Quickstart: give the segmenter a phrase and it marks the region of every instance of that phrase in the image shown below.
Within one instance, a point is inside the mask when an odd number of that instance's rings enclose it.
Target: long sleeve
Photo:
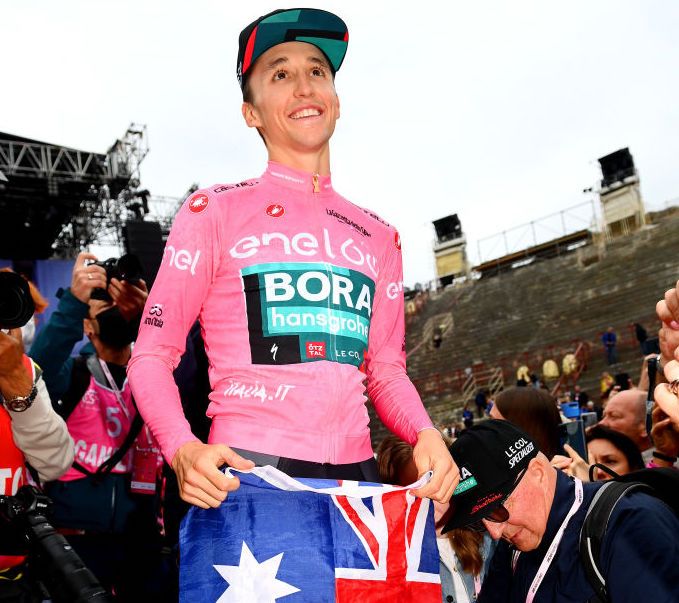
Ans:
[[[43,372],[43,376],[49,395],[54,402],[59,401],[70,386],[73,360],[70,356],[74,347],[83,338],[83,319],[87,317],[88,311],[88,304],[82,302],[72,295],[70,290],[65,290],[62,295],[57,308],[52,314],[46,325],[41,329],[32,346],[29,355],[40,367]]]
[[[179,447],[188,442],[197,440],[184,414],[178,389],[173,374],[185,349],[187,334],[199,314],[219,261],[219,233],[213,200],[209,191],[202,191],[193,195],[178,212],[165,248],[164,259],[146,303],[139,333],[128,368],[128,376],[139,411],[161,446],[164,457],[170,464]],[[201,195],[208,199],[205,210],[198,213],[191,210],[191,202]]]
[[[389,242],[382,268],[377,281],[368,350],[366,357],[366,371],[368,379],[367,391],[381,420],[391,431],[410,444],[415,444],[420,431],[433,426],[419,395],[406,372],[405,351],[405,336],[402,264],[399,235],[392,228],[393,242]]]
[[[41,479],[47,481],[57,479],[71,466],[74,458],[74,445],[64,421],[53,409],[47,389],[43,379],[39,378],[36,385],[38,390],[37,396],[30,408],[22,412],[8,411],[10,415],[12,432],[16,445],[24,454],[29,463],[37,470]]]

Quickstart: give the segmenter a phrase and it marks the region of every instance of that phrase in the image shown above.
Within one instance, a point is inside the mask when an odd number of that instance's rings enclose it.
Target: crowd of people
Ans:
[[[557,402],[530,373],[521,373],[521,383],[494,396],[480,390],[475,401],[477,416],[467,407],[464,422],[439,433],[406,373],[400,237],[396,229],[371,212],[355,206],[334,191],[330,176],[329,144],[340,109],[334,79],[347,51],[348,31],[340,17],[317,9],[277,10],[252,22],[240,34],[237,70],[246,124],[259,132],[270,160],[262,177],[193,192],[178,213],[168,239],[165,258],[150,292],[143,280],[115,279],[92,253],[81,253],[48,321],[41,326],[29,350],[16,326],[0,336],[0,438],[0,495],[15,495],[28,481],[42,488],[52,501],[51,522],[110,595],[121,601],[172,601],[177,599],[178,522],[191,504],[204,509],[219,507],[240,482],[222,471],[223,465],[245,470],[268,464],[292,476],[408,485],[431,473],[431,479],[412,493],[434,501],[443,601],[587,601],[598,595],[602,601],[679,601],[679,517],[651,490],[634,489],[613,503],[602,533],[594,534],[587,518],[599,512],[604,483],[647,469],[671,481],[679,450],[679,283],[658,304],[661,350],[653,408],[643,387],[609,391],[595,426],[584,431],[583,448],[579,451]],[[17,549],[0,553],[0,601],[41,601],[47,596],[19,544]],[[366,392],[391,435],[373,453],[365,408]],[[574,384],[572,398],[578,409],[594,410],[594,403]],[[609,330],[603,341],[610,361],[616,360],[616,335]],[[587,562],[579,546],[583,537],[597,544]],[[40,307],[39,292],[25,284],[27,295]],[[75,351],[84,335],[89,343]],[[603,584],[595,584],[590,565]]]

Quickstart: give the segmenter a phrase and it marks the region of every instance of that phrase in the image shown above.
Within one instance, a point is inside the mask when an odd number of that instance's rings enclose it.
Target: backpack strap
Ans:
[[[589,601],[605,602],[609,601],[605,578],[600,568],[600,562],[601,550],[611,516],[620,499],[633,490],[651,490],[647,485],[637,482],[625,483],[614,481],[608,481],[597,491],[590,504],[580,534],[580,556],[587,579],[595,591],[595,597]]]
[[[86,366],[90,373],[99,384],[109,387],[108,380],[102,369],[101,365],[98,358],[96,354],[90,354],[86,359]]]

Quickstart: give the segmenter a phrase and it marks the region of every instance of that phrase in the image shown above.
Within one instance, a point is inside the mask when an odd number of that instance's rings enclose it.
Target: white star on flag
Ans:
[[[217,603],[241,603],[246,602],[275,603],[277,598],[286,596],[300,591],[299,589],[275,578],[283,556],[283,552],[261,563],[257,561],[245,542],[243,541],[239,566],[215,565],[213,566],[229,584],[228,588],[217,601]]]

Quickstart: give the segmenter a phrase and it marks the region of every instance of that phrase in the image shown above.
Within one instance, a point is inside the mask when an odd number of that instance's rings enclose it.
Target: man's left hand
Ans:
[[[123,318],[129,321],[138,316],[142,313],[148,294],[147,287],[145,281],[140,280],[136,286],[126,281],[121,281],[113,277],[108,288],[108,291],[113,301],[118,307]]]
[[[418,433],[418,440],[413,451],[413,457],[419,477],[431,470],[433,474],[431,482],[418,489],[411,492],[418,497],[427,497],[441,503],[448,503],[459,481],[459,471],[449,452],[441,435],[436,429],[425,429]]]

